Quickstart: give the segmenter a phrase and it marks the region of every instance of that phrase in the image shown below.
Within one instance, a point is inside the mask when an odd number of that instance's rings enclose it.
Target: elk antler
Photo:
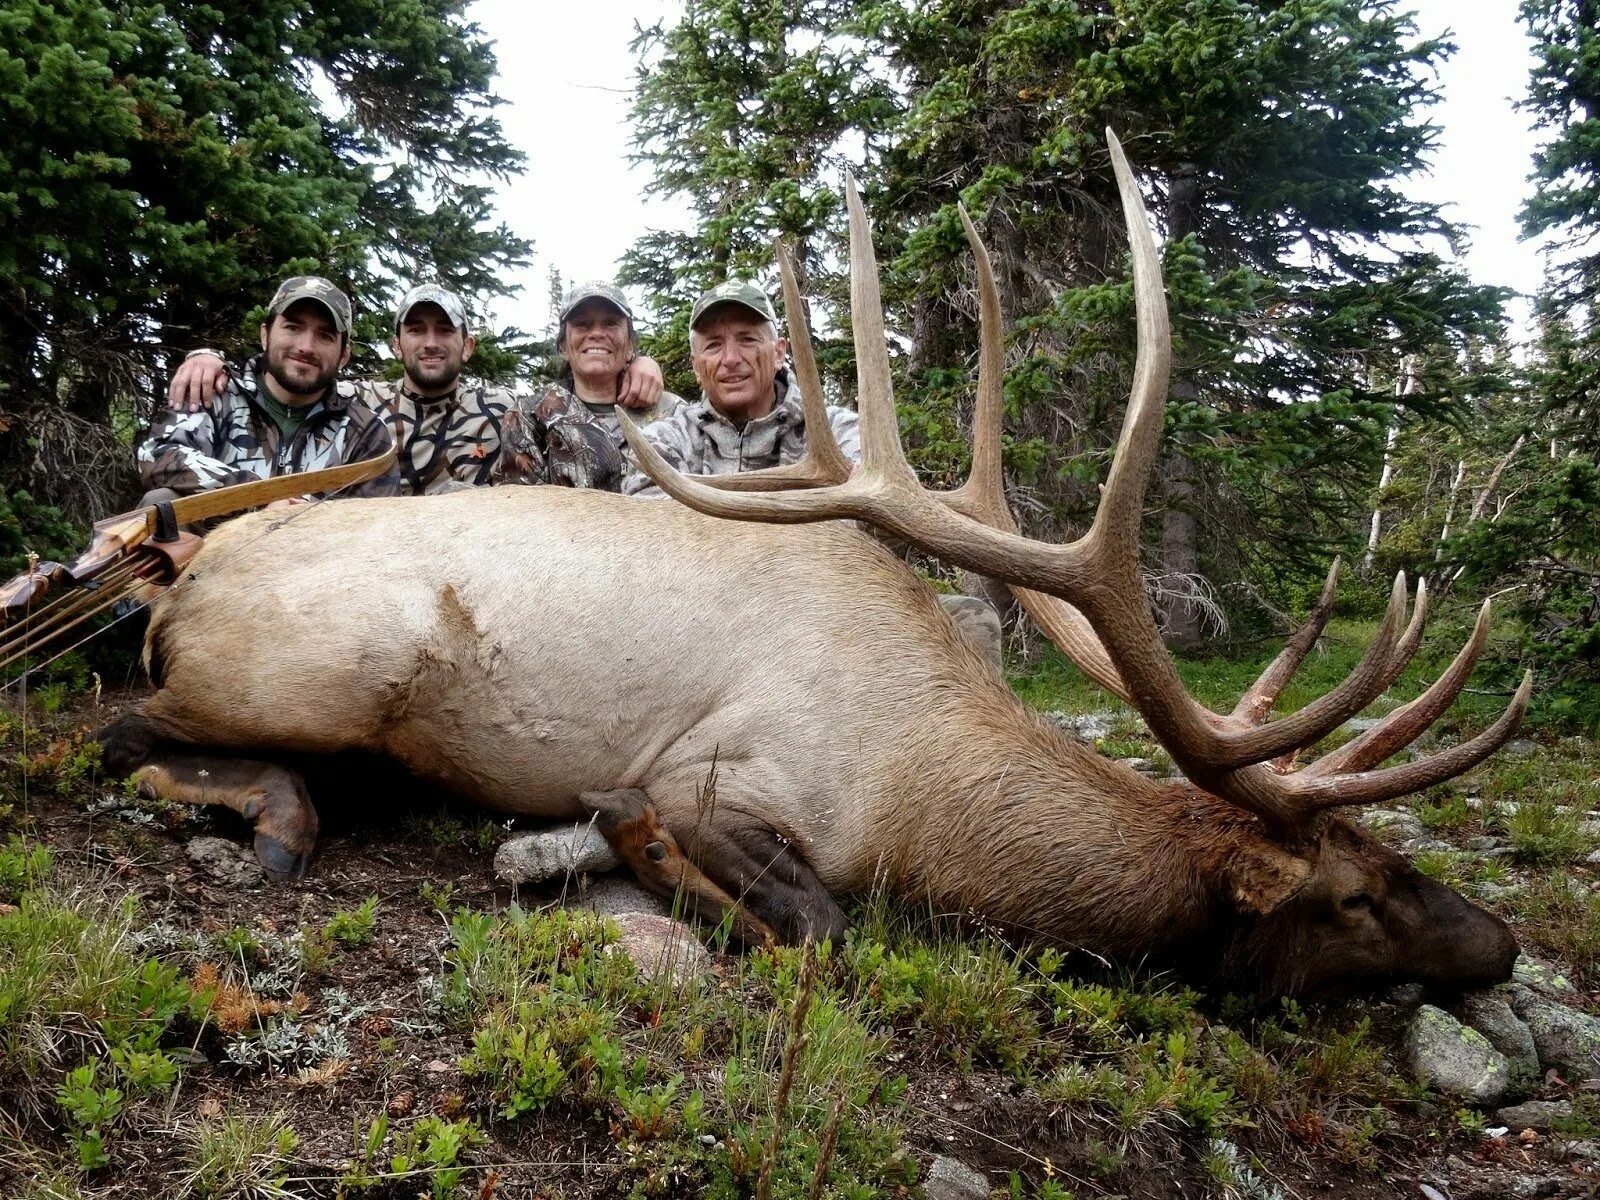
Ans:
[[[677,473],[625,422],[624,429],[643,469],[672,497],[715,516],[788,523],[836,519],[865,520],[956,565],[1004,580],[1062,649],[1100,684],[1133,703],[1179,767],[1195,784],[1286,829],[1301,827],[1321,808],[1380,801],[1424,788],[1473,767],[1510,737],[1525,710],[1532,687],[1529,672],[1503,716],[1477,737],[1429,759],[1386,770],[1366,770],[1420,734],[1455,698],[1487,634],[1486,616],[1453,665],[1428,692],[1323,764],[1285,775],[1266,763],[1317,741],[1364,707],[1394,681],[1420,640],[1426,600],[1421,590],[1412,620],[1402,634],[1406,603],[1405,577],[1397,577],[1383,621],[1368,651],[1349,677],[1329,693],[1289,716],[1263,723],[1277,695],[1307,653],[1331,610],[1336,567],[1306,629],[1295,637],[1228,715],[1213,713],[1189,697],[1150,613],[1138,567],[1143,494],[1159,452],[1172,342],[1157,252],[1141,197],[1117,138],[1108,129],[1108,140],[1131,242],[1137,321],[1137,350],[1131,395],[1112,466],[1089,533],[1063,546],[1021,538],[1003,500],[999,461],[1002,361],[999,305],[986,252],[963,214],[979,268],[982,342],[972,476],[957,492],[937,493],[920,487],[899,443],[882,309],[868,222],[853,180],[847,181],[851,252],[852,310],[858,366],[863,459],[849,480],[807,492],[732,493]]]

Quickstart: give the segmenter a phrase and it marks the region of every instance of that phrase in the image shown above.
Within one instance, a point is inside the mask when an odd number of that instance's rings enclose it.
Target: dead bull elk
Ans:
[[[1140,338],[1134,388],[1114,464],[1092,529],[1071,545],[1041,545],[1018,536],[1000,493],[1001,329],[985,252],[968,224],[983,291],[982,352],[973,480],[954,494],[921,490],[899,447],[876,272],[865,213],[850,188],[853,326],[860,373],[863,462],[853,474],[824,441],[797,467],[708,483],[677,477],[634,435],[635,452],[668,492],[705,513],[769,523],[718,522],[684,507],[553,489],[496,489],[411,500],[341,501],[276,530],[254,515],[222,528],[155,609],[145,652],[156,695],[102,733],[108,763],[181,800],[227,804],[254,821],[261,860],[279,872],[301,869],[313,847],[317,816],[286,756],[360,749],[387,754],[418,775],[501,812],[569,818],[590,810],[645,881],[738,908],[746,937],[837,931],[843,919],[830,897],[886,885],[901,894],[1111,955],[1163,960],[1242,987],[1291,992],[1398,977],[1463,986],[1506,978],[1516,951],[1509,929],[1330,811],[1410,793],[1468,770],[1508,738],[1528,703],[1529,681],[1490,730],[1428,759],[1376,769],[1435,720],[1459,690],[1486,638],[1486,618],[1441,680],[1366,735],[1296,771],[1280,765],[1361,709],[1392,682],[1421,637],[1423,599],[1406,629],[1403,580],[1366,658],[1337,689],[1294,714],[1267,721],[1273,701],[1328,617],[1332,580],[1309,624],[1230,714],[1210,713],[1187,696],[1144,603],[1137,562],[1141,498],[1159,445],[1170,342],[1154,238],[1120,148],[1110,143],[1133,247]],[[967,568],[1007,580],[1044,627],[1091,676],[1138,709],[1191,783],[1154,783],[1036,718],[959,636],[927,587],[871,537],[835,517],[865,521]],[[813,411],[822,399],[798,295],[784,264],[798,375]],[[718,774],[714,806],[700,794],[713,762]]]

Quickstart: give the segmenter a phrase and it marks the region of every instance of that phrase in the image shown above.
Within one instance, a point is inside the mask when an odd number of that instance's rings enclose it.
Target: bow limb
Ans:
[[[140,549],[159,529],[163,507],[170,510],[172,524],[189,524],[232,514],[310,492],[333,492],[381,475],[395,463],[397,450],[392,444],[385,452],[357,462],[295,474],[278,476],[191,494],[162,505],[149,506],[103,519],[92,526],[89,547],[69,564],[42,562],[0,587],[0,629],[30,612],[38,600],[54,587],[87,586],[116,562]],[[160,554],[152,556],[151,573],[169,580],[198,548],[199,538],[180,534],[178,544],[166,542]]]

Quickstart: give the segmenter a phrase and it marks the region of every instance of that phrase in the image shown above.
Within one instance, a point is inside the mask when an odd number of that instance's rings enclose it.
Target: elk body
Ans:
[[[102,735],[111,769],[141,768],[149,785],[176,798],[230,804],[256,822],[258,854],[282,872],[302,868],[316,834],[315,812],[284,756],[367,749],[498,812],[566,818],[592,813],[645,882],[740,906],[755,933],[836,932],[842,919],[830,896],[880,888],[1104,954],[1170,963],[1268,993],[1403,978],[1467,987],[1508,977],[1516,946],[1503,922],[1432,881],[1329,809],[1408,793],[1469,768],[1509,736],[1527,700],[1527,682],[1504,718],[1474,741],[1403,768],[1372,769],[1428,726],[1461,687],[1487,624],[1432,690],[1362,739],[1294,773],[1282,759],[1321,737],[1392,682],[1421,635],[1420,611],[1402,635],[1402,587],[1369,654],[1347,684],[1295,715],[1267,722],[1271,702],[1331,608],[1331,585],[1311,625],[1231,714],[1209,714],[1183,694],[1150,620],[1137,573],[1138,506],[1158,441],[1168,339],[1154,252],[1137,194],[1112,142],[1133,235],[1141,320],[1140,369],[1120,449],[1094,531],[1072,546],[1039,546],[1015,535],[998,489],[999,345],[997,306],[975,234],[985,315],[974,481],[959,494],[923,493],[899,453],[866,220],[852,193],[853,312],[862,381],[863,464],[853,475],[824,443],[797,467],[718,481],[726,491],[672,476],[640,441],[635,452],[670,493],[713,514],[785,524],[737,524],[674,505],[540,487],[325,505],[285,521],[265,513],[226,525],[155,608],[145,651],[156,695]],[[987,661],[966,645],[925,584],[870,537],[837,517],[865,520],[960,564],[1007,580],[1033,615],[1089,674],[1140,709],[1191,783],[1154,783],[1029,713]],[[798,375],[810,405],[821,401],[797,295],[785,272]]]

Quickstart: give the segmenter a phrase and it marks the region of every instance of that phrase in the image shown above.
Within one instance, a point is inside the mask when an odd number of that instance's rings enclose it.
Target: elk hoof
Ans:
[[[285,881],[295,880],[303,876],[309,864],[310,852],[295,853],[276,838],[268,834],[258,833],[254,840],[254,849],[258,862],[269,877]]]

